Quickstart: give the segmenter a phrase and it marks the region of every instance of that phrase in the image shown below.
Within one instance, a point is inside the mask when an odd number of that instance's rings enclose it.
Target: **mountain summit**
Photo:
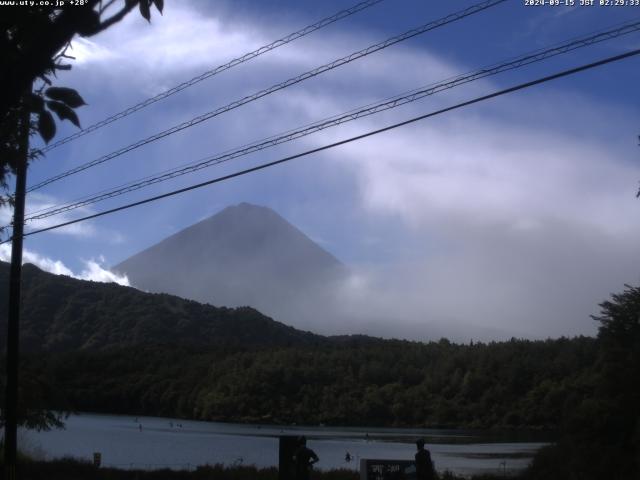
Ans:
[[[230,207],[169,237],[115,266],[113,270],[127,275],[132,285],[146,291],[171,294],[214,305],[231,307],[252,306],[285,321],[291,321],[292,305],[301,305],[318,290],[344,277],[347,269],[337,259],[271,209],[246,203]],[[300,308],[294,308],[296,315],[300,314]]]

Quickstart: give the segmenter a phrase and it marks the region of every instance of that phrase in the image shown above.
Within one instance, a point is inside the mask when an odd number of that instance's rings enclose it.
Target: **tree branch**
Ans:
[[[114,0],[110,0],[110,1],[105,4],[107,5],[102,6],[102,4],[101,4],[99,12],[100,16],[101,15],[116,1]]]
[[[91,36],[96,34],[108,28],[122,19],[140,2],[136,1],[134,2],[126,2],[125,7],[120,10],[120,11],[109,18],[101,22],[97,29],[94,32],[86,36]]]

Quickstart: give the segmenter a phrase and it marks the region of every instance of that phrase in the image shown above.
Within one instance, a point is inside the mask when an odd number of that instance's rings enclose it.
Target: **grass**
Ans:
[[[18,479],[23,480],[278,480],[278,469],[274,467],[268,468],[258,468],[250,466],[244,466],[226,467],[222,465],[202,466],[190,471],[165,469],[157,470],[124,470],[112,468],[97,468],[88,462],[70,458],[65,458],[51,461],[25,461],[20,464],[18,470]],[[341,469],[325,471],[312,471],[311,480],[359,480],[359,473],[351,470]],[[461,480],[463,479],[448,472],[439,475],[440,480]],[[485,475],[475,477],[471,480],[502,480],[503,476],[490,476]]]
[[[202,466],[190,471],[165,469],[155,470],[124,470],[112,468],[96,468],[91,463],[68,458],[51,461],[28,461],[20,464],[18,470],[18,479],[23,480],[250,480],[278,480],[278,470],[274,467],[261,469],[249,466],[226,467],[222,465]],[[347,470],[330,470],[332,471],[313,472],[312,479],[317,480],[359,480],[358,472]]]

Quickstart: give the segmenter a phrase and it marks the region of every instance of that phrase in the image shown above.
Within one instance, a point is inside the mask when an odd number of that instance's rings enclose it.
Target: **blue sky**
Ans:
[[[244,201],[272,207],[354,270],[354,284],[344,292],[343,304],[360,318],[350,326],[302,324],[321,333],[366,331],[376,334],[425,338],[436,333],[460,338],[539,337],[595,333],[595,324],[587,316],[597,312],[597,304],[627,283],[640,284],[640,226],[636,193],[640,176],[638,97],[640,59],[634,58],[451,113],[262,172],[58,231],[29,237],[24,248],[51,271],[102,279],[98,265],[110,266],[229,205]],[[530,51],[640,17],[640,7],[526,7],[522,1],[511,1],[402,43],[272,95],[38,191],[29,200],[30,208],[63,202],[219,152]],[[355,3],[347,1],[168,1],[163,16],[154,15],[150,26],[136,13],[99,36],[74,42],[74,69],[59,76],[59,85],[76,87],[89,104],[79,111],[84,126]],[[468,1],[387,0],[367,10],[199,84],[112,125],[50,152],[29,169],[29,185],[320,65],[475,3]],[[508,73],[468,84],[388,112],[364,119],[66,215],[65,219],[139,199],[354,135],[541,76],[640,47],[640,34],[635,33]],[[75,132],[73,125],[62,125],[57,138]]]

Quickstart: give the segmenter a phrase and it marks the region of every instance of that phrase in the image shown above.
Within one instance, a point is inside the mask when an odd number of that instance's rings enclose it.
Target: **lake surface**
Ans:
[[[317,427],[287,427],[231,424],[180,420],[167,418],[83,414],[70,416],[66,421],[66,429],[47,432],[32,432],[20,431],[20,447],[37,457],[49,459],[67,456],[91,460],[94,452],[101,452],[103,466],[151,469],[161,468],[192,469],[199,465],[221,463],[227,465],[240,464],[261,467],[278,466],[278,436],[283,435],[306,435],[308,446],[318,454],[320,461],[316,466],[321,469],[346,468],[357,470],[361,458],[412,460],[415,452],[415,439],[423,437],[439,471],[449,470],[462,475],[489,472],[501,472],[512,473],[525,467],[539,448],[546,443],[539,441],[514,441],[517,436],[501,437],[483,432],[455,430]],[[346,451],[354,458],[349,463],[345,459]]]

